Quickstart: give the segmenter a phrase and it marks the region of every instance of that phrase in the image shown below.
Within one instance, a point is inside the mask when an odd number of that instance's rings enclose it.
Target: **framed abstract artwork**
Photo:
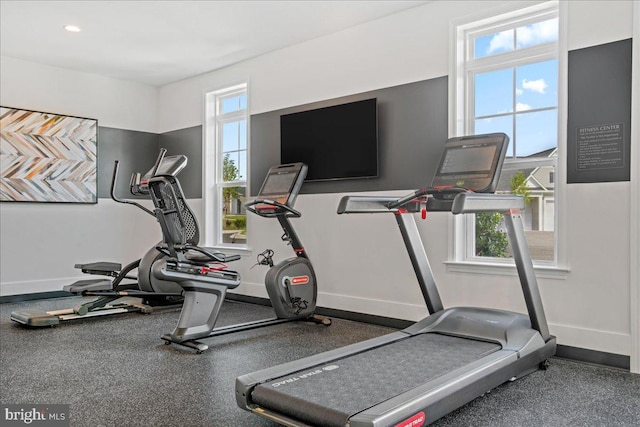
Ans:
[[[7,202],[97,203],[97,143],[98,121],[93,119],[4,107],[0,107],[0,201]]]

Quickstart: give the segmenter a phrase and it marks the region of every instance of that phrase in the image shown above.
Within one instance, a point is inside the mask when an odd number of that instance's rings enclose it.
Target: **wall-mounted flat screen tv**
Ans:
[[[280,119],[281,141],[281,160],[282,164],[302,162],[308,165],[307,181],[333,180],[378,177],[377,99],[373,98],[334,106],[283,115]]]

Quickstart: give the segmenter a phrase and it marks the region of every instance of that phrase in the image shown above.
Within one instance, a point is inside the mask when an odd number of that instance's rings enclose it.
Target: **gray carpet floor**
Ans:
[[[10,312],[19,308],[58,309],[73,306],[78,300],[74,298],[61,298],[45,301],[0,304],[0,402],[4,404],[70,404],[71,426],[273,426],[277,425],[237,408],[234,396],[234,381],[237,376],[384,334],[393,330],[385,327],[334,318],[331,327],[302,322],[290,323],[218,337],[209,341],[210,350],[200,355],[171,346],[165,346],[158,336],[173,330],[180,309],[166,309],[149,315],[129,314],[64,324],[55,328],[27,329],[9,320]],[[621,370],[553,358],[550,370],[536,372],[512,383],[505,384],[464,406],[433,425],[441,426],[640,426],[640,376]],[[271,308],[251,304],[226,302],[217,325],[221,326],[271,317]]]

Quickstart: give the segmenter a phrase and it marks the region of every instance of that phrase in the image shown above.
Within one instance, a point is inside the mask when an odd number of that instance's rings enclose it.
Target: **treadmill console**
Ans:
[[[255,200],[266,200],[271,201],[293,208],[297,196],[301,188],[307,173],[308,167],[302,163],[293,163],[271,167]],[[254,206],[258,214],[266,211],[273,212],[278,206],[260,203]]]
[[[451,138],[445,144],[444,151],[432,183],[432,188],[443,189],[442,198],[455,198],[455,192],[447,193],[446,188],[471,190],[477,193],[492,193],[496,190],[509,139],[507,135],[502,133],[489,134]]]

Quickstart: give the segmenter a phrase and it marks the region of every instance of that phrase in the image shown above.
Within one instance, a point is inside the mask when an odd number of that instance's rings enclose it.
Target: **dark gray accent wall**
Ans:
[[[448,121],[447,117],[448,95],[447,77],[432,79],[259,114],[251,116],[251,126],[250,183],[252,196],[257,193],[269,168],[280,163],[280,115],[377,97],[378,102],[379,178],[304,183],[302,194],[408,189],[419,188],[429,183],[437,166],[443,145],[447,138]],[[117,194],[121,197],[131,197],[128,186],[132,172],[144,173],[152,167],[160,148],[166,148],[169,155],[185,154],[188,158],[188,164],[179,177],[186,198],[202,198],[202,146],[203,142],[202,125],[188,128],[157,134],[101,127],[99,131],[98,176],[99,183],[98,194],[100,198],[108,198],[114,161],[121,161]]]
[[[179,174],[178,178],[180,182],[186,198],[202,198],[203,175],[202,148],[203,141],[202,130],[202,126],[194,126],[194,127],[182,129],[165,133],[159,135],[159,147],[167,149],[167,155],[186,155],[188,159],[187,167]]]
[[[306,182],[302,189],[302,193],[325,193],[409,189],[422,187],[429,183],[435,171],[444,144],[448,135],[448,81],[447,76],[333,99],[264,113],[251,116],[250,192],[253,196],[257,193],[269,168],[280,163],[280,115],[372,98],[378,98],[379,178],[316,182]]]
[[[130,179],[133,172],[139,172],[144,173],[152,167],[159,151],[158,144],[158,134],[143,132],[103,127],[98,128],[98,154],[97,158],[98,174],[98,198],[110,198],[110,191],[115,159],[120,161],[118,184],[116,188],[116,196],[126,198],[133,198],[129,190]]]
[[[184,192],[187,198],[202,198],[202,126],[195,127],[159,134],[104,127],[99,127],[98,142],[98,198],[110,198],[110,188],[115,160],[119,160],[120,164],[116,194],[123,198],[145,198],[131,195],[129,189],[130,176],[135,172],[146,173],[153,165],[161,148],[167,149],[167,155],[185,154],[188,158],[187,167],[180,173],[179,179]]]

